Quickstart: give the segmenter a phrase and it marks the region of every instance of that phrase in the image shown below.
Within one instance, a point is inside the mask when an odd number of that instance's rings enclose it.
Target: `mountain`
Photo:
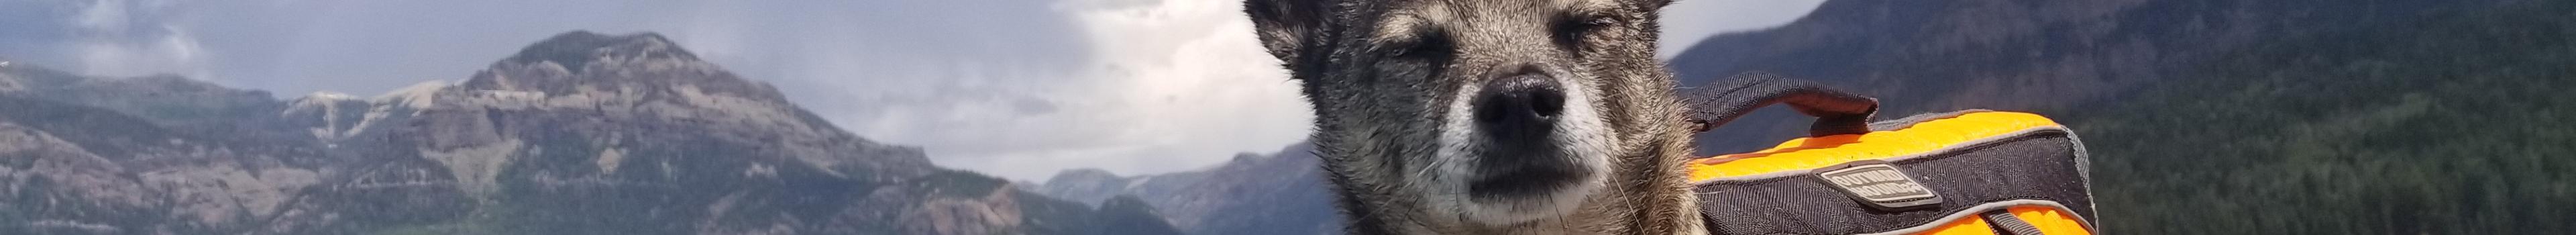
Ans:
[[[1152,207],[1141,200],[1131,196],[1119,196],[1104,201],[1100,206],[1101,213],[1109,219],[1103,221],[1098,234],[1158,235],[1177,235],[1182,233],[1157,214]]]
[[[2564,234],[2575,232],[2576,196],[2576,157],[2576,126],[2566,121],[2576,116],[2576,95],[2565,91],[2576,83],[2576,23],[2576,1],[2519,1],[2495,6],[2442,11],[2416,21],[2337,32],[2276,38],[2207,62],[2184,77],[2140,88],[2136,96],[2086,109],[2065,111],[2063,119],[2081,134],[2095,156],[2095,191],[2107,229],[2128,234]]]
[[[1684,86],[1703,84],[1740,73],[1760,71],[1817,81],[1881,98],[1883,113],[1895,115],[1974,108],[2010,110],[2056,110],[2082,107],[2097,102],[2116,101],[2143,86],[2193,75],[2186,72],[2217,57],[2232,54],[2272,38],[2376,27],[2417,20],[2429,12],[2486,6],[2497,1],[2380,0],[2353,1],[2111,0],[2062,1],[2006,0],[1895,1],[1891,0],[1830,0],[1795,22],[1772,29],[1710,36],[1685,50],[1668,62]],[[1720,131],[1730,135],[1702,135],[1703,154],[1752,151],[1803,133],[1803,120],[1777,108],[1746,117]]]
[[[1068,200],[1096,205],[1110,198],[1120,196],[1152,197],[1154,201],[1165,201],[1203,180],[1209,172],[1203,171],[1180,172],[1129,177],[1123,177],[1104,170],[1085,168],[1067,170],[1051,177],[1044,183],[1031,185],[1031,190],[1038,193]],[[1245,154],[1237,158],[1253,155]]]
[[[578,31],[545,39],[459,82],[429,82],[368,99],[327,92],[279,102],[263,92],[232,89],[176,77],[91,78],[20,64],[0,69],[0,124],[0,196],[0,234],[38,234],[1132,234],[1173,230],[1152,209],[1136,203],[1094,206],[1039,196],[995,177],[934,167],[918,148],[879,143],[851,134],[788,102],[774,87],[735,76],[655,34],[609,35]]]
[[[243,230],[260,225],[297,193],[320,182],[321,166],[331,161],[312,141],[278,127],[289,125],[269,116],[284,105],[269,99],[265,92],[231,89],[177,77],[159,76],[113,79],[88,78],[20,63],[0,67],[0,196],[0,234],[201,234]]]
[[[2576,208],[2566,169],[2576,166],[2568,133],[2576,133],[2565,121],[2576,98],[2562,90],[2570,84],[2576,5],[2565,1],[2042,1],[2001,0],[1915,1],[1835,0],[1793,24],[1773,29],[1711,37],[1669,62],[1687,85],[1754,70],[1816,80],[1881,98],[1886,116],[1968,108],[2022,110],[2048,114],[2080,135],[2093,158],[2093,185],[2103,233],[2130,234],[2561,234],[2576,229],[2563,222]],[[1787,112],[1768,111],[1700,136],[1702,152],[1740,152],[1800,135],[1806,122]]]
[[[1341,234],[1341,218],[1332,198],[1329,185],[1322,176],[1319,161],[1309,143],[1296,143],[1270,155],[1239,154],[1226,163],[1209,169],[1152,175],[1122,177],[1097,169],[1079,169],[1063,171],[1032,190],[1042,194],[1075,200],[1107,199],[1109,204],[1132,198],[1157,209],[1185,234]]]

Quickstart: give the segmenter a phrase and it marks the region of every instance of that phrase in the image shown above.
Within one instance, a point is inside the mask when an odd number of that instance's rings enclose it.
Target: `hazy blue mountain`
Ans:
[[[1055,176],[1033,191],[1057,197],[1078,200],[1103,197],[1114,203],[1121,197],[1132,197],[1154,208],[1186,234],[1339,234],[1341,220],[1329,190],[1330,186],[1321,175],[1320,163],[1309,143],[1297,143],[1269,155],[1241,154],[1226,163],[1209,169],[1142,176],[1123,177],[1095,169],[1068,170]]]
[[[1171,225],[1149,205],[1136,197],[1123,195],[1103,201],[1099,207],[1105,219],[1099,229],[1099,234],[1163,235],[1177,235],[1183,233]]]
[[[369,99],[325,92],[280,102],[263,92],[232,89],[176,77],[90,78],[17,63],[0,70],[0,147],[0,234],[43,234],[1129,234],[1172,231],[1152,209],[1133,203],[1095,207],[1025,192],[998,178],[932,166],[918,148],[880,143],[853,135],[788,102],[772,86],[738,77],[654,34],[608,35],[576,31],[545,39],[459,82],[429,82]]]

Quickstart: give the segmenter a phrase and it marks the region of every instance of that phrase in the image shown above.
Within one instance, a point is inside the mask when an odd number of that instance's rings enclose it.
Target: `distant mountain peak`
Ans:
[[[542,40],[503,60],[457,85],[463,89],[518,92],[536,92],[523,94],[554,96],[588,93],[608,94],[629,92],[717,94],[748,99],[752,102],[785,105],[784,97],[767,84],[744,79],[713,63],[703,61],[667,38],[655,33],[645,32],[620,35],[608,35],[585,31],[571,31]]]
[[[697,60],[694,54],[678,47],[667,38],[657,33],[645,32],[620,35],[606,35],[584,30],[577,30],[556,35],[524,48],[519,52],[505,61],[510,63],[529,64],[540,62],[552,62],[565,68],[573,73],[580,73],[586,65],[603,58],[627,58]]]
[[[353,95],[334,91],[316,91],[306,95],[303,99],[324,100],[356,100],[360,98]]]
[[[1119,178],[1120,176],[1106,170],[1095,168],[1081,168],[1077,169],[1072,169],[1061,172],[1052,178],[1082,177],[1089,178]]]

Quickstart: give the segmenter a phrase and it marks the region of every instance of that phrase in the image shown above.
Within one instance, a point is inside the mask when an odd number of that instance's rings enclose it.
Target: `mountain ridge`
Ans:
[[[432,81],[369,98],[327,92],[278,101],[261,91],[226,88],[176,77],[90,78],[17,63],[0,69],[0,104],[11,110],[0,117],[0,173],[0,211],[0,233],[89,234],[591,234],[1119,234],[1170,230],[1162,219],[1136,204],[1096,207],[1027,193],[996,177],[932,166],[920,148],[874,142],[843,130],[788,101],[770,85],[738,77],[653,33],[610,35],[576,30],[542,40],[456,82]]]
[[[1322,174],[1320,158],[1314,156],[1312,143],[1292,143],[1267,155],[1246,153],[1235,155],[1226,163],[1197,170],[1132,176],[1120,176],[1098,169],[1072,169],[1061,172],[1041,185],[1026,186],[1037,193],[1089,203],[1130,198],[1149,205],[1185,234],[1337,234],[1341,232],[1341,218],[1328,184]]]
[[[2145,85],[2174,79],[2208,60],[2231,53],[2268,38],[2324,33],[2415,20],[2430,12],[2486,6],[2498,1],[2379,0],[2367,1],[2235,1],[2213,0],[2153,1],[2134,0],[2084,1],[1978,0],[1944,1],[1838,0],[1825,2],[1809,15],[1783,26],[1762,30],[1718,34],[1702,40],[1667,62],[1682,86],[1695,86],[1749,72],[1764,72],[1811,80],[1880,98],[1882,117],[1973,108],[2002,110],[2045,111],[2073,109],[2126,97]],[[1745,117],[1709,133],[1735,133],[1730,135],[1700,135],[1701,154],[1706,155],[1756,150],[1803,133],[1803,120],[1777,107]]]
[[[2046,114],[2081,134],[2093,161],[2092,189],[2101,212],[2098,231],[2125,234],[2490,234],[2565,233],[2568,192],[2554,189],[2571,177],[2558,171],[2575,162],[2546,157],[2576,152],[2560,143],[2570,127],[2548,118],[2565,116],[2569,96],[2554,89],[2567,82],[2571,7],[2564,1],[2430,1],[2408,0],[2334,1],[2033,1],[2011,0],[1923,1],[1835,0],[1796,23],[1776,29],[1711,37],[1670,62],[1686,86],[1758,70],[1812,80],[1879,98],[1882,118],[1975,107]],[[1802,135],[1808,119],[1783,111],[1764,111],[1699,136],[1702,154],[1748,151]]]

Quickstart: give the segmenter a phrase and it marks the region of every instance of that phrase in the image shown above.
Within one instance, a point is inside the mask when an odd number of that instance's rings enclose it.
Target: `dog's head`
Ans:
[[[1246,7],[1266,48],[1290,69],[1317,113],[1316,144],[1355,224],[1412,224],[1405,229],[1448,230],[1550,225],[1603,204],[1618,204],[1630,185],[1618,181],[1640,178],[1622,168],[1651,163],[1667,150],[1653,142],[1668,140],[1672,117],[1669,76],[1653,58],[1656,11],[1668,0],[1250,0]]]

